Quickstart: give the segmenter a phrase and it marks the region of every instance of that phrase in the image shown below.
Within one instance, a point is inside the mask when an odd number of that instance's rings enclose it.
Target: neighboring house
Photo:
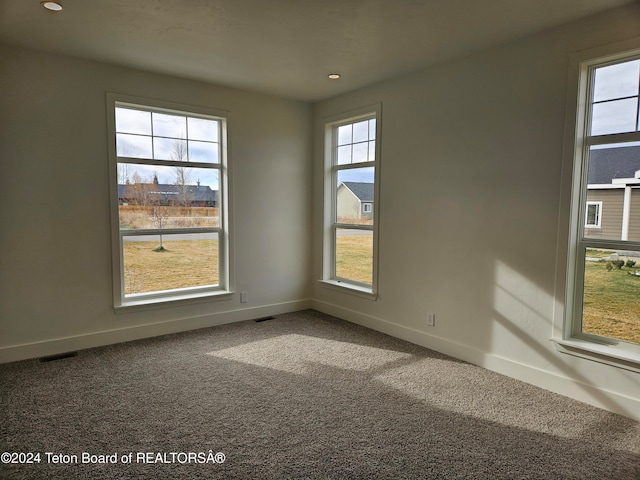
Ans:
[[[179,206],[202,207],[218,207],[218,192],[212,189],[208,186],[194,185],[182,185],[160,184],[156,182],[152,183],[118,184],[118,196],[120,205],[164,205]]]
[[[640,241],[640,145],[631,147],[593,149],[590,154],[589,163],[587,199],[585,226],[585,236],[593,238]]]
[[[364,220],[368,221],[373,219],[374,187],[374,183],[356,182],[343,182],[338,186],[337,195],[337,214],[338,222],[343,221],[352,221],[356,220],[360,221]]]

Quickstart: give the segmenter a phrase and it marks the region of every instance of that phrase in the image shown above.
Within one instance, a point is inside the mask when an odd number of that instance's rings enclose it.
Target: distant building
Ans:
[[[160,205],[194,207],[218,207],[218,191],[212,189],[208,186],[194,185],[179,185],[163,184],[157,183],[157,179],[152,183],[118,184],[118,197],[120,205]]]
[[[594,149],[590,152],[588,178],[586,214],[585,223],[585,237],[635,241],[640,241],[640,146],[627,147]]]
[[[343,182],[338,186],[337,195],[337,211],[338,223],[342,218],[345,223],[356,221],[369,220],[373,220],[374,192],[374,184],[362,182]]]

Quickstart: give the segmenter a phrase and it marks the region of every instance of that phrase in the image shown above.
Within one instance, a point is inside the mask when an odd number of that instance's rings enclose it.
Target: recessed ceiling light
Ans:
[[[61,4],[57,2],[53,1],[42,1],[41,4],[43,7],[51,11],[58,12],[62,10],[63,8]]]
[[[331,73],[333,74],[329,74],[328,77],[329,79],[336,80],[340,78],[341,76],[340,74],[336,73]]]

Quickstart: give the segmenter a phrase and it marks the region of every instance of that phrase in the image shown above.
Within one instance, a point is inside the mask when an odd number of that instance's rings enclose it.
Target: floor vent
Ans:
[[[277,318],[273,316],[269,316],[267,317],[260,318],[253,320],[258,323],[258,322],[262,322],[270,320]]]
[[[66,352],[68,353],[63,353],[54,355],[46,356],[40,358],[39,361],[43,363],[45,362],[49,362],[77,356],[79,352]]]

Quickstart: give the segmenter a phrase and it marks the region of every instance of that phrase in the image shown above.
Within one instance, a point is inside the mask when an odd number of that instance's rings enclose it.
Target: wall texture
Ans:
[[[144,72],[4,46],[0,48],[0,156],[2,163],[0,178],[0,362],[265,315],[300,308],[309,297],[311,193],[311,105]],[[112,308],[112,299],[106,117],[106,91],[230,111],[229,141],[234,222],[233,257],[236,290],[249,292],[249,304],[240,304],[238,294],[232,300],[210,302],[117,315]]]
[[[566,212],[570,183],[561,179],[572,171],[563,164],[569,59],[573,52],[640,35],[640,8],[635,4],[458,60],[411,74],[320,103],[315,106],[315,239],[321,238],[323,118],[375,103],[382,102],[380,231],[379,246],[379,298],[374,302],[315,284],[313,294],[317,308],[587,402],[640,418],[639,374],[558,353],[551,341],[554,317],[562,314],[563,296],[556,293],[556,278],[563,280],[566,257]],[[314,245],[314,275],[321,279],[321,243]],[[427,312],[436,312],[436,327],[426,327]]]

